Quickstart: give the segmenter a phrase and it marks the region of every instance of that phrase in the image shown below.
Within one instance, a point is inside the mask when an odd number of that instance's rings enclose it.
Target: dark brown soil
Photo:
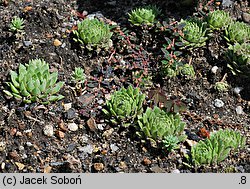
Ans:
[[[190,152],[190,146],[187,141],[182,144],[180,149],[170,153],[150,148],[135,136],[133,128],[124,129],[110,124],[106,121],[101,109],[104,107],[107,96],[116,89],[130,84],[137,85],[122,69],[114,71],[111,58],[123,60],[131,64],[135,62],[146,61],[150,74],[157,72],[156,68],[161,59],[162,53],[160,48],[162,44],[157,34],[141,34],[134,28],[129,25],[127,13],[133,8],[154,2],[163,9],[162,21],[166,18],[179,20],[195,13],[195,6],[188,7],[180,6],[179,2],[169,1],[164,2],[147,0],[134,1],[130,0],[105,1],[97,0],[87,1],[63,0],[24,0],[20,1],[4,1],[0,6],[0,122],[0,172],[54,172],[102,172],[106,173],[125,172],[179,172],[183,173],[198,172],[250,172],[250,79],[233,76],[226,66],[226,62],[222,57],[221,51],[223,47],[218,40],[210,40],[206,46],[183,56],[188,60],[192,59],[192,64],[195,68],[196,78],[188,80],[184,78],[165,79],[154,75],[151,83],[140,88],[147,95],[151,88],[160,86],[163,92],[170,98],[177,98],[183,101],[187,106],[187,111],[182,116],[187,125],[185,130],[189,141],[200,141],[199,129],[204,127],[210,132],[227,128],[240,131],[247,139],[246,148],[236,152],[232,152],[228,158],[218,165],[197,167],[187,166],[183,150]],[[26,63],[33,58],[41,58],[50,64],[51,69],[59,71],[59,80],[66,82],[60,93],[66,96],[63,100],[47,105],[43,105],[35,103],[25,104],[6,97],[2,91],[7,87],[5,82],[9,80],[9,71],[17,69],[20,63]],[[85,15],[85,10],[90,14],[99,12],[109,21],[118,23],[121,28],[127,28],[130,33],[137,33],[133,42],[138,45],[143,43],[143,49],[135,56],[128,52],[120,52],[117,44],[108,52],[101,54],[89,54],[80,48],[72,39],[72,30]],[[81,91],[76,91],[71,81],[71,74],[75,67],[83,67],[87,76],[86,87]],[[19,16],[25,20],[25,33],[18,38],[9,31],[9,25],[13,16]],[[235,19],[241,20],[240,11],[245,11],[250,8],[245,1],[238,1],[231,7],[226,8]],[[223,78],[227,74],[226,80],[230,86],[229,91],[222,93],[215,91],[213,87],[215,83]],[[52,124],[55,134],[51,137],[44,135],[43,128]],[[223,101],[224,105],[220,108],[214,107],[215,98]],[[71,123],[75,123],[78,127],[77,131],[71,131],[66,127]],[[62,43],[59,47],[52,45],[56,38]],[[216,74],[211,72],[212,66],[219,66]],[[244,110],[241,114],[237,114],[236,107],[240,107]],[[118,44],[119,40],[113,35],[113,42]],[[242,88],[239,94],[234,93],[235,89]],[[211,4],[210,8],[215,9],[216,5]],[[157,48],[152,48],[154,43]],[[71,108],[67,109],[68,104]]]

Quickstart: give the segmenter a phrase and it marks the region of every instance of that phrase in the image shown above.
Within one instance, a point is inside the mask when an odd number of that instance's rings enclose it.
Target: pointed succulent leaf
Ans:
[[[18,74],[14,71],[11,70],[10,72],[11,80],[13,84],[16,88],[19,88],[20,86],[18,80]]]
[[[13,94],[10,92],[6,90],[3,90],[3,91],[7,96],[12,97],[13,97]]]

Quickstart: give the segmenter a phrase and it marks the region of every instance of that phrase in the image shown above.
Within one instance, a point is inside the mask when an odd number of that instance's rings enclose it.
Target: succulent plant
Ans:
[[[71,75],[72,81],[73,81],[77,83],[84,83],[85,82],[85,78],[84,69],[83,69],[80,67],[76,67],[74,71],[72,73],[72,77]]]
[[[86,45],[86,48],[90,50],[92,50],[95,48],[103,48],[108,49],[111,45],[112,44],[111,37],[113,33],[110,31],[110,27],[102,21],[99,20],[95,18],[93,19],[86,18],[81,22],[78,25],[78,29],[73,31],[73,34],[75,34],[76,38],[74,38],[74,40],[79,42],[82,44]]]
[[[229,90],[228,89],[229,85],[227,83],[220,81],[222,82],[216,82],[214,87],[217,91],[221,92],[225,92]]]
[[[65,97],[61,95],[55,95],[57,94],[65,82],[60,82],[56,83],[58,76],[58,72],[53,72],[52,75],[49,71],[49,65],[43,60],[39,59],[29,60],[29,63],[24,65],[20,63],[18,73],[14,71],[10,71],[11,81],[6,83],[10,87],[11,91],[3,90],[8,96],[18,98],[16,99],[21,99],[24,103],[39,102],[46,104],[52,101],[56,101]]]
[[[162,140],[167,140],[166,136],[175,136],[178,138],[178,142],[184,141],[187,135],[183,134],[185,126],[185,123],[181,121],[181,118],[179,114],[166,113],[164,110],[162,110],[156,106],[152,109],[148,107],[145,113],[141,115],[138,116],[138,120],[139,130],[138,134],[140,137],[144,137],[156,143],[159,142],[157,141],[162,142]]]
[[[226,56],[228,60],[229,61],[228,66],[231,70],[233,74],[238,74],[243,75],[249,77],[250,75],[250,42],[248,43],[243,43],[241,44],[237,43],[228,47],[228,51],[226,52]]]
[[[229,14],[229,12],[226,12],[222,10],[215,10],[217,11],[211,12],[209,13],[207,17],[207,21],[210,27],[210,28],[218,30],[223,29],[225,29],[231,22],[232,24],[232,19]]]
[[[180,75],[186,77],[184,78],[190,79],[195,77],[195,72],[193,66],[188,64],[184,64],[184,65],[179,67],[178,71]]]
[[[164,76],[171,78],[175,77],[177,74],[175,70],[169,67],[163,67],[161,71],[161,74]]]
[[[171,135],[167,135],[169,136],[164,137],[163,142],[163,146],[169,151],[171,151],[179,148],[179,140],[177,136]]]
[[[191,151],[192,159],[193,163],[197,166],[205,164],[211,164],[218,163],[224,160],[229,154],[232,149],[237,150],[235,149],[244,147],[246,142],[246,138],[241,136],[239,132],[234,131],[230,130],[221,130],[211,135],[211,137],[206,139],[206,140],[198,142],[195,146],[192,147]]]
[[[198,18],[193,17],[185,20],[181,20],[180,23],[180,24],[184,24],[183,31],[182,42],[184,43],[185,47],[192,48],[200,47],[205,45],[205,43],[208,38],[207,34],[208,30],[207,27],[207,23],[197,19]]]
[[[15,17],[11,20],[10,29],[12,32],[21,32],[23,30],[24,26],[24,21],[23,19],[18,17]]]
[[[130,11],[132,12],[128,14],[129,16],[129,21],[134,25],[139,26],[143,24],[150,26],[154,25],[155,19],[160,12],[160,10],[155,6],[146,6],[148,7],[140,8],[135,8],[137,9]]]
[[[242,22],[236,21],[237,22],[232,22],[227,28],[225,31],[225,37],[227,40],[228,41],[232,43],[238,43],[249,42],[250,40],[250,26],[247,24]]]
[[[133,121],[137,116],[137,115],[141,114],[143,110],[142,106],[145,99],[145,95],[144,94],[140,94],[139,88],[134,88],[130,85],[127,89],[123,88],[123,87],[119,90],[115,92],[111,95],[111,99],[106,102],[107,110],[103,108],[103,111],[110,119],[114,124],[120,123],[124,126],[128,126],[130,124],[129,122]]]

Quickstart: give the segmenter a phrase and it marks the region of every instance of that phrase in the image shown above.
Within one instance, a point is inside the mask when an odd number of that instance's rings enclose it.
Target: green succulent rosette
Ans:
[[[135,8],[137,9],[130,11],[132,12],[128,14],[129,16],[129,20],[133,25],[140,26],[143,24],[150,26],[154,25],[155,19],[160,12],[160,11],[157,7],[153,6],[146,6],[148,7],[139,8]]]
[[[230,42],[231,43],[240,43],[249,42],[250,40],[250,25],[247,24],[243,22],[235,21],[237,22],[232,22],[227,28],[225,31],[225,36],[226,40]]]
[[[232,19],[229,14],[229,12],[226,12],[222,10],[215,10],[217,11],[210,12],[207,17],[206,19],[208,24],[210,27],[211,28],[217,30],[224,29],[228,27],[228,25],[232,23]]]
[[[9,85],[10,90],[4,90],[5,94],[11,97],[15,97],[17,99],[21,100],[25,103],[38,102],[44,103],[44,104],[64,98],[65,97],[61,95],[57,95],[62,86],[63,86],[64,82],[57,82],[58,76],[58,72],[49,73],[49,65],[43,60],[39,59],[29,60],[29,63],[24,65],[22,64],[19,65],[18,73],[14,71],[10,70],[11,82],[7,82],[8,87]]]
[[[86,45],[86,48],[90,50],[96,49],[97,48],[101,48],[108,49],[111,45],[112,43],[111,38],[113,33],[110,31],[110,27],[102,21],[99,20],[95,18],[93,19],[92,19],[87,18],[78,24],[78,29],[73,31],[73,33],[75,36],[74,40],[81,43],[82,44]]]
[[[130,125],[137,116],[138,115],[142,113],[143,109],[142,105],[145,99],[145,95],[140,93],[140,92],[139,88],[133,88],[131,85],[126,89],[123,87],[119,90],[115,92],[111,95],[111,99],[106,102],[107,109],[103,109],[103,112],[109,117],[110,121],[116,124],[120,123],[124,126],[126,126]]]
[[[241,44],[237,43],[228,47],[228,51],[226,52],[226,56],[228,60],[228,66],[231,70],[234,75],[238,74],[243,76],[250,77],[250,42],[248,43],[243,43]]]
[[[232,149],[235,150],[239,148],[243,148],[244,147],[246,142],[246,138],[244,137],[238,132],[227,129],[228,130],[221,130],[211,135],[211,137],[203,141],[199,141],[196,145],[192,147],[191,151],[192,161],[195,166],[216,164],[222,161],[227,158],[229,154]]]
[[[182,133],[184,133],[185,123],[181,121],[181,118],[179,114],[166,113],[165,111],[157,107],[154,107],[154,109],[152,109],[148,107],[145,113],[141,115],[138,116],[138,122],[139,128],[138,135],[143,138],[149,139],[152,143],[156,145],[157,142],[161,142],[160,143],[164,140],[168,139],[168,136],[176,136],[178,140],[178,142],[182,142],[186,139],[186,135]]]
[[[184,24],[183,30],[183,34],[181,39],[185,46],[184,48],[195,48],[204,46],[206,44],[206,40],[208,40],[208,36],[207,35],[208,31],[207,27],[207,23],[197,19],[193,17],[185,20],[181,20],[180,23],[180,24]]]

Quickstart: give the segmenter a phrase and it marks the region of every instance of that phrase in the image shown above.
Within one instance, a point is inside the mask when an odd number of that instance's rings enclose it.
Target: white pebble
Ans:
[[[49,137],[53,136],[54,130],[53,131],[53,126],[51,125],[46,125],[43,129],[44,135],[49,136]]]
[[[34,145],[30,142],[26,142],[26,144],[29,148],[30,147]]]
[[[180,173],[180,170],[176,169],[171,171],[173,172],[171,173]]]
[[[72,103],[67,103],[63,105],[65,106],[64,107],[65,111],[67,111],[72,107]]]
[[[212,73],[216,74],[216,73],[218,69],[218,67],[217,66],[213,66],[211,70]]]
[[[218,108],[220,108],[224,106],[224,102],[223,101],[219,99],[215,99],[214,102],[214,106]]]
[[[69,123],[68,125],[68,129],[71,131],[77,131],[78,129],[78,125],[74,123]]]
[[[110,147],[112,151],[112,153],[116,152],[119,148],[114,144],[111,144]]]
[[[77,149],[81,152],[84,152],[90,154],[92,154],[93,150],[94,149],[92,145],[88,144],[87,146],[81,147]]]
[[[243,114],[243,108],[241,106],[237,106],[236,109],[236,113],[239,114]]]

